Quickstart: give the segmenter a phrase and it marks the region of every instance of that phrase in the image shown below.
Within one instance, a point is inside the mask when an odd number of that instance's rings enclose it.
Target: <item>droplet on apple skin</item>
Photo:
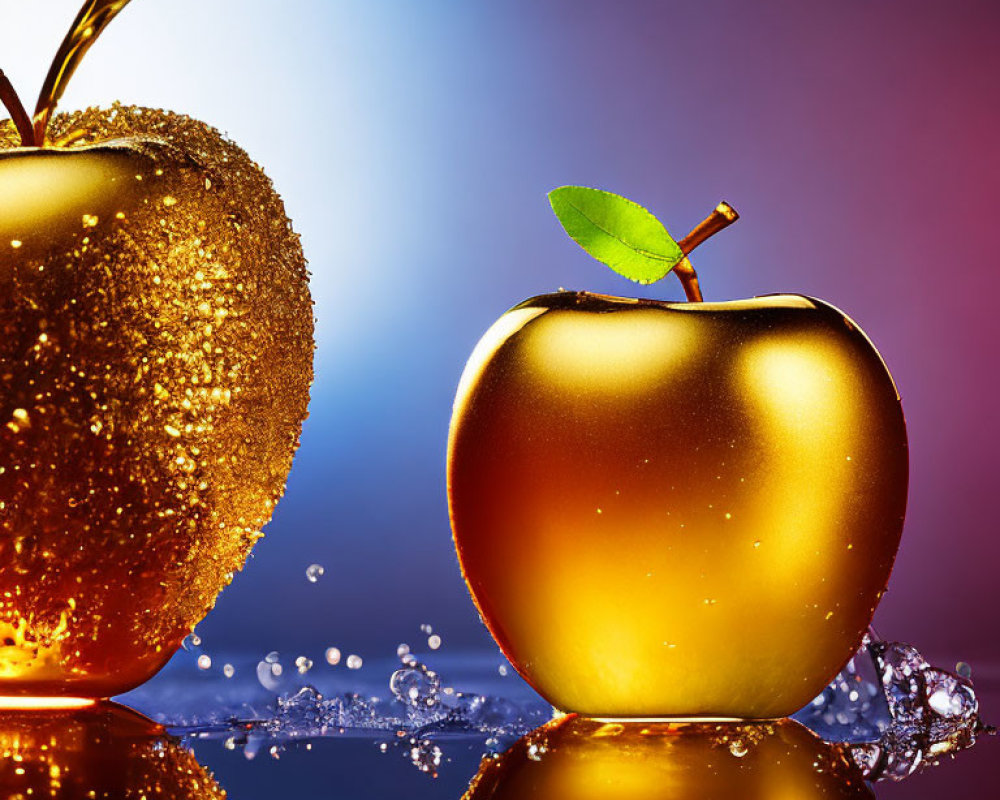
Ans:
[[[477,346],[460,382],[450,434],[448,472],[451,518],[460,564],[480,612],[507,657],[539,692],[559,709],[602,717],[693,716],[771,718],[793,713],[817,695],[855,651],[888,580],[902,528],[907,488],[906,430],[896,388],[879,355],[862,332],[833,307],[807,297],[777,296],[727,303],[668,304],[570,292],[529,299],[502,317]]]
[[[18,249],[0,247],[0,397],[27,412],[30,427],[13,418],[0,420],[0,591],[0,611],[0,667],[0,692],[108,696],[138,685],[161,667],[244,561],[281,496],[306,411],[312,374],[313,321],[306,266],[299,241],[269,180],[242,150],[203,123],[172,113],[117,105],[56,116],[49,127],[51,149],[19,152],[10,123],[0,123],[0,241],[19,240]]]

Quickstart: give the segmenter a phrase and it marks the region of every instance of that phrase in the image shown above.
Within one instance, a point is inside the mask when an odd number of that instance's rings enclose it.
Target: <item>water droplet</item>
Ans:
[[[339,664],[341,659],[341,651],[335,647],[328,647],[324,653],[325,661],[332,666]]]
[[[925,690],[928,706],[940,716],[949,719],[953,718],[968,719],[975,715],[978,710],[978,702],[971,687],[961,683],[959,679],[949,673],[934,669],[928,669],[924,672]]]
[[[423,622],[420,626],[420,631],[426,635],[429,635],[433,633],[433,629],[431,625]]]
[[[265,660],[258,663],[256,669],[256,675],[259,683],[266,689],[273,691],[278,690],[282,684],[281,676],[283,671],[279,663],[273,663]]]
[[[498,668],[499,674],[504,677],[508,675],[508,666],[501,664]]]
[[[313,563],[308,567],[305,572],[307,580],[312,583],[317,583],[318,581],[323,575],[325,571],[322,565]]]
[[[312,660],[304,656],[300,656],[295,659],[295,664],[299,673],[304,674],[308,672],[312,668],[313,664]]]
[[[202,670],[207,670],[211,668],[212,662],[211,658],[207,654],[203,654],[198,657],[197,662],[198,667]]]
[[[430,650],[436,650],[440,648],[442,641],[440,636],[436,634],[429,636],[427,643]]]
[[[265,656],[264,661],[270,664],[274,664],[279,662],[280,658],[278,651],[271,651]]]
[[[739,739],[735,739],[730,743],[729,748],[732,755],[736,757],[741,758],[747,754],[749,750],[745,742]]]
[[[398,657],[401,659],[410,653],[410,648],[408,644],[402,643],[398,645],[396,652]]]
[[[232,678],[235,673],[235,669],[233,665],[227,662],[223,667],[223,673],[226,678]]]
[[[346,664],[349,669],[355,670],[360,669],[363,665],[363,660],[360,656],[352,654],[347,657]]]

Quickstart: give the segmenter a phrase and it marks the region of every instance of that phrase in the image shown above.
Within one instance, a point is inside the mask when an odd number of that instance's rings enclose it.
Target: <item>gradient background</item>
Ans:
[[[911,641],[943,665],[964,657],[983,681],[995,680],[1000,651],[996,633],[998,450],[997,386],[1000,287],[996,206],[1000,188],[1000,5],[994,2],[800,2],[411,2],[303,0],[138,0],[123,12],[85,61],[63,101],[66,108],[120,100],[182,111],[224,129],[265,167],[283,196],[310,259],[318,325],[317,375],[311,410],[285,498],[248,566],[199,629],[209,648],[319,652],[330,643],[366,656],[386,655],[430,621],[451,650],[492,648],[462,585],[448,529],[444,469],[449,407],[465,359],[490,322],[521,298],[562,287],[680,299],[674,280],[643,290],[615,276],[568,241],[547,207],[546,190],[568,182],[618,191],[648,206],[680,237],[724,197],[740,211],[743,220],[698,251],[696,259],[707,299],[728,299],[785,290],[819,296],[849,312],[877,343],[898,383],[910,429],[912,477],[907,525],[891,586],[875,620],[883,636]],[[0,0],[0,63],[26,100],[32,99],[80,0]],[[325,565],[324,580],[313,586],[303,576],[312,561]]]

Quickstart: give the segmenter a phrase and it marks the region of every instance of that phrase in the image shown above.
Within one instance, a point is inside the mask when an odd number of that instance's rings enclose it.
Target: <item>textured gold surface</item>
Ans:
[[[226,794],[189,751],[163,732],[162,727],[122,706],[106,703],[83,710],[0,712],[0,796],[6,799],[48,798],[55,800],[221,800]]]
[[[544,697],[563,710],[599,716],[691,716],[769,718],[790,714],[810,701],[853,654],[887,583],[903,524],[907,487],[906,430],[895,387],[876,350],[848,318],[824,303],[793,295],[727,303],[664,304],[566,292],[532,299],[505,314],[484,337],[469,361],[458,390],[449,445],[449,488],[453,530],[462,569],[484,619],[511,662]]]
[[[166,112],[118,106],[55,116],[48,130],[53,149],[13,149],[17,137],[10,123],[0,123],[0,694],[111,695],[141,683],[163,664],[243,563],[282,493],[306,410],[312,373],[312,312],[303,252],[271,183],[243,151],[203,123]]]
[[[808,800],[812,798],[874,800],[874,795],[841,747],[826,743],[799,724],[786,719],[774,723],[726,724],[603,723],[570,716],[528,734],[497,759],[485,759],[464,800],[712,800]]]

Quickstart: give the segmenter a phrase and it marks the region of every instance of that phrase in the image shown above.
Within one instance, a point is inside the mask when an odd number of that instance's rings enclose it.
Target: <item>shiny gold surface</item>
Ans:
[[[706,800],[809,800],[813,798],[873,800],[874,794],[839,746],[827,744],[792,720],[751,724],[724,724],[604,723],[570,716],[528,734],[497,759],[485,759],[464,800]]]
[[[312,313],[303,252],[270,182],[244,152],[206,125],[179,115],[119,106],[56,116],[48,129],[53,149],[12,149],[18,140],[11,123],[0,123],[0,695],[112,695],[142,683],[162,665],[242,565],[283,491],[306,409],[312,373]]]
[[[42,87],[34,115],[34,143],[40,146],[45,143],[48,122],[81,60],[115,16],[127,5],[130,0],[84,0],[83,5],[55,56]]]
[[[2,711],[0,716],[0,797],[7,799],[47,798],[57,800],[220,800],[226,795],[190,752],[166,734],[161,727],[127,708],[109,703],[101,703],[88,709],[72,711]]]
[[[907,434],[895,387],[876,350],[850,320],[823,302],[795,296],[775,296],[729,303],[666,304],[566,292],[528,300],[502,317],[478,345],[461,379],[452,422],[448,473],[452,523],[463,574],[486,623],[513,665],[547,699],[560,709],[603,717],[689,716],[771,718],[789,715],[813,698],[853,654],[887,583],[902,528],[907,488]]]

